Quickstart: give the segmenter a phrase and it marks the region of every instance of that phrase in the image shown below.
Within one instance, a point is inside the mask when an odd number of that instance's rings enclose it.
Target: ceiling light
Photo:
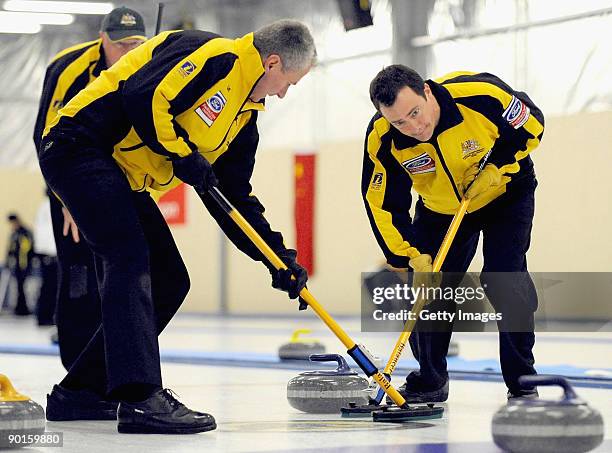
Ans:
[[[38,12],[61,13],[84,14],[99,14],[104,15],[110,12],[114,7],[113,3],[105,2],[86,2],[64,1],[21,0],[6,0],[3,5],[4,9],[10,11]]]
[[[39,13],[27,12],[14,12],[0,11],[0,23],[8,23],[17,25],[33,23],[37,24],[60,25],[68,25],[74,22],[74,16],[70,14]]]
[[[24,24],[15,24],[5,23],[0,21],[0,33],[30,34],[38,33],[41,29],[41,25],[36,23]]]

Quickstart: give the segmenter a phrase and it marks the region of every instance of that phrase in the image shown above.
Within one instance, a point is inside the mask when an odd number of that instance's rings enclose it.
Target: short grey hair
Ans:
[[[287,19],[282,19],[265,26],[254,32],[254,44],[263,59],[273,54],[279,55],[282,61],[284,71],[296,71],[308,68],[314,64],[316,60],[316,50],[313,38],[307,26],[299,21]]]

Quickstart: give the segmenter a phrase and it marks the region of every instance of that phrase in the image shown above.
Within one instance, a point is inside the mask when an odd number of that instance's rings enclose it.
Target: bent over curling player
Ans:
[[[522,389],[518,383],[519,376],[534,374],[534,312],[537,307],[537,294],[527,271],[526,254],[530,244],[536,182],[533,163],[528,154],[539,145],[544,129],[543,114],[525,93],[514,90],[499,78],[489,73],[454,72],[438,79],[424,81],[418,73],[404,65],[392,65],[379,72],[370,84],[370,97],[377,111],[370,122],[366,134],[362,181],[362,193],[371,228],[390,266],[413,271],[415,280],[431,281],[432,257],[437,253],[453,216],[457,212],[463,196],[471,200],[441,271],[465,272],[474,257],[481,231],[483,235],[484,264],[481,280],[491,304],[504,317],[498,323],[501,367],[509,398],[534,396],[536,389]],[[446,402],[449,390],[446,357],[453,324],[444,322],[442,329],[420,329],[420,322],[410,337],[410,347],[421,368],[409,374],[400,391],[408,402]],[[411,188],[419,195],[413,220],[409,212],[412,203]],[[479,163],[491,149],[486,165],[478,174]]]
[[[40,164],[46,181],[71,213],[80,232],[101,262],[96,267],[102,302],[102,324],[59,386],[74,393],[72,404],[78,408],[77,393],[83,394],[82,417],[104,397],[120,401],[117,415],[119,432],[160,433],[192,433],[216,428],[214,417],[185,408],[169,390],[163,390],[157,337],[177,311],[189,288],[188,274],[165,221],[146,189],[167,190],[182,181],[195,187],[208,209],[232,241],[251,258],[264,262],[265,258],[206,193],[215,184],[289,267],[283,271],[271,270],[273,286],[288,292],[295,299],[307,281],[306,271],[296,262],[296,252],[285,247],[281,234],[273,231],[263,215],[264,207],[251,193],[250,182],[258,139],[256,121],[266,96],[284,97],[289,87],[298,83],[312,66],[317,55],[310,31],[298,21],[282,20],[234,40],[203,31],[165,31],[130,52],[75,97],[61,111],[45,133],[41,143]],[[57,400],[57,414],[62,412],[62,401]]]

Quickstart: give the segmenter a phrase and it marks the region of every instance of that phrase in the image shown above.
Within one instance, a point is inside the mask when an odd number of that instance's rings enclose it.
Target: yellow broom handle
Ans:
[[[439,272],[441,268],[460,225],[470,203],[470,199],[462,198],[460,206],[453,218],[433,263],[433,272]],[[384,370],[385,374],[390,375],[395,368],[410,336],[417,319],[408,318],[410,319],[405,323],[404,328],[398,339]],[[411,313],[419,313],[425,304],[425,299],[421,297],[412,307]],[[486,164],[493,149],[490,149],[481,160],[476,177],[480,173]]]
[[[463,199],[459,208],[452,220],[433,264],[433,272],[439,272],[445,259],[470,202],[470,199]],[[384,374],[392,374],[405,347],[416,322],[416,317],[407,319],[404,328],[397,341],[393,351],[384,369]],[[411,309],[411,313],[420,313],[425,303],[425,299],[420,296]]]
[[[240,213],[236,210],[215,186],[210,192],[230,217],[248,237],[260,251],[277,270],[288,269],[285,264],[261,237],[257,232]],[[308,290],[305,287],[299,294],[317,314],[334,332],[340,340],[348,349],[352,348],[355,344],[343,330],[319,304]]]
[[[439,272],[446,257],[458,229],[467,211],[471,199],[462,198],[460,206],[453,218],[440,248],[434,260],[433,267],[433,272]],[[466,192],[471,185],[483,169],[487,163],[492,150],[492,147],[483,157],[479,165],[478,170],[473,180],[465,190]]]
[[[248,237],[261,252],[277,270],[288,269],[285,264],[268,245],[248,222],[231,204],[225,197],[216,187],[212,187],[208,192],[217,202],[220,206]],[[357,345],[317,301],[307,288],[303,288],[299,294],[345,346],[348,351]],[[406,401],[379,370],[372,377],[400,408]]]
[[[463,198],[457,213],[454,216],[449,227],[442,243],[433,263],[433,272],[439,272],[450,248],[460,225],[470,203],[470,199]]]

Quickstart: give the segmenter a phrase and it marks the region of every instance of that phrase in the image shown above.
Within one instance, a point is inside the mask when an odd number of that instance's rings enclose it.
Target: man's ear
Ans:
[[[280,65],[281,70],[282,68],[282,62],[279,55],[275,54],[270,55],[264,59],[263,64],[265,71],[269,71],[273,68]]]

